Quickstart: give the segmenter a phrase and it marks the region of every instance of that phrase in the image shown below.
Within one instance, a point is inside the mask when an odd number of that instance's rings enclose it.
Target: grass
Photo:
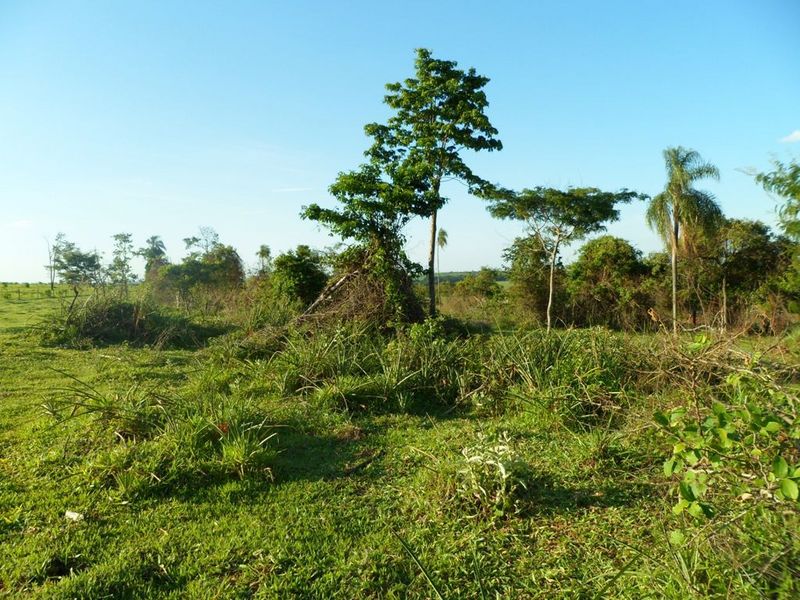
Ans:
[[[26,333],[26,324],[52,310],[58,302],[7,306],[0,301],[0,596],[49,598],[663,598],[762,597],[767,585],[733,569],[723,549],[741,534],[750,546],[783,543],[782,553],[797,543],[796,536],[766,532],[757,540],[731,527],[681,547],[668,543],[671,531],[690,526],[672,515],[669,488],[661,466],[669,451],[650,425],[654,410],[675,401],[668,393],[643,393],[631,381],[626,340],[600,333],[442,339],[440,332],[419,328],[385,346],[373,336],[343,329],[308,340],[298,333],[249,358],[227,349],[224,340],[204,350],[153,350],[122,345],[82,350],[38,347]],[[777,570],[771,597],[792,598],[794,583],[783,583]],[[582,403],[603,396],[606,413],[589,403],[592,419],[583,417]],[[83,516],[79,521],[65,518],[66,510]]]

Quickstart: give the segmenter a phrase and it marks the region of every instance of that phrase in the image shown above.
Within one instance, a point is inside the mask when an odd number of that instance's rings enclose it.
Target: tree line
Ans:
[[[641,328],[647,320],[678,332],[682,314],[689,313],[692,325],[714,325],[724,329],[752,304],[771,305],[774,311],[794,308],[800,291],[797,244],[800,239],[800,169],[796,162],[775,163],[773,172],[755,175],[758,182],[783,199],[780,235],[759,222],[727,219],[713,195],[696,187],[703,180],[720,178],[719,170],[694,150],[675,146],[663,151],[666,174],[664,190],[654,196],[626,189],[609,191],[591,187],[552,188],[537,186],[516,191],[478,176],[467,164],[465,153],[502,150],[502,144],[486,113],[489,104],[484,89],[489,79],[452,61],[436,59],[428,49],[417,49],[414,77],[388,85],[384,101],[393,112],[385,123],[368,123],[364,129],[371,142],[365,152],[365,162],[354,170],[341,172],[328,190],[338,203],[335,209],[312,204],[304,207],[301,216],[319,223],[348,245],[343,252],[320,252],[303,245],[272,259],[268,245],[259,248],[257,277],[306,306],[313,304],[333,274],[330,298],[346,284],[365,286],[364,274],[381,289],[384,313],[399,321],[422,313],[410,282],[423,272],[427,280],[427,315],[437,314],[436,251],[448,243],[438,220],[438,213],[448,201],[443,185],[456,180],[485,202],[493,217],[523,222],[526,232],[506,251],[512,297],[551,329],[555,322]],[[129,233],[115,234],[111,264],[103,266],[97,252],[83,252],[59,233],[50,251],[51,286],[57,276],[77,292],[80,285],[111,281],[125,294],[134,277],[129,263],[134,255],[145,258],[145,279],[158,297],[184,307],[203,293],[240,288],[246,280],[241,258],[232,246],[222,244],[211,228],[200,228],[199,235],[184,239],[187,254],[180,263],[169,263],[161,237],[153,236],[136,251]],[[604,236],[586,243],[568,269],[561,264],[562,247],[601,232],[619,217],[619,206],[634,201],[647,201],[646,224],[662,238],[666,252],[644,257],[625,240]],[[404,252],[404,227],[415,217],[430,220],[429,252],[426,269],[412,262]],[[492,290],[483,297],[498,295],[486,273],[461,285],[459,291]]]

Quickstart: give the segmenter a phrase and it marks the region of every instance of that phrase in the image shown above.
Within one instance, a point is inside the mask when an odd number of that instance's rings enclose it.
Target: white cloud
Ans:
[[[800,130],[795,130],[787,136],[778,141],[785,143],[789,143],[800,142]]]

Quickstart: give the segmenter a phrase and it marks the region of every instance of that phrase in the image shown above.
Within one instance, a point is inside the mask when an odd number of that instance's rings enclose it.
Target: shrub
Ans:
[[[52,319],[41,323],[38,328],[42,342],[47,345],[60,345],[72,347],[83,347],[91,345],[105,345],[126,342],[136,345],[152,345],[158,347],[197,347],[210,337],[222,333],[219,327],[201,326],[178,314],[164,311],[146,301],[130,302],[94,294],[80,306],[75,305],[63,310]]]
[[[611,417],[623,406],[626,390],[635,384],[644,359],[641,352],[623,336],[602,329],[545,332],[539,329],[525,334],[501,335],[492,337],[484,350],[487,354],[482,360],[485,368],[481,393],[492,397],[511,389],[515,396],[524,402],[545,402],[564,417],[578,424],[590,425],[601,419]]]

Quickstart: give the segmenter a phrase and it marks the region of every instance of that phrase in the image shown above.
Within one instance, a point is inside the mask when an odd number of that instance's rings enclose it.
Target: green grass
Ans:
[[[651,414],[675,397],[632,391],[604,420],[572,419],[581,390],[620,392],[630,387],[619,368],[628,359],[623,351],[605,351],[599,364],[586,357],[590,341],[612,349],[618,341],[601,335],[542,342],[539,334],[436,342],[421,330],[391,346],[344,331],[317,340],[295,337],[277,354],[245,359],[221,342],[201,351],[140,349],[118,346],[81,350],[38,347],[24,329],[58,302],[24,305],[0,301],[0,520],[0,596],[63,598],[251,598],[594,598],[723,597],[761,597],[767,584],[738,575],[722,549],[739,535],[731,528],[720,539],[672,547],[667,541],[670,531],[688,524],[670,514],[669,486],[661,471],[669,449],[651,428]],[[466,457],[498,457],[509,470],[508,503],[486,503],[465,475]],[[490,465],[478,480],[496,486],[497,471]],[[60,406],[61,421],[49,416],[41,405]],[[569,370],[591,374],[579,386]],[[66,510],[82,514],[82,521],[65,519]],[[508,452],[490,450],[507,438]],[[378,398],[391,388],[395,402]],[[76,401],[86,406],[72,415]]]

